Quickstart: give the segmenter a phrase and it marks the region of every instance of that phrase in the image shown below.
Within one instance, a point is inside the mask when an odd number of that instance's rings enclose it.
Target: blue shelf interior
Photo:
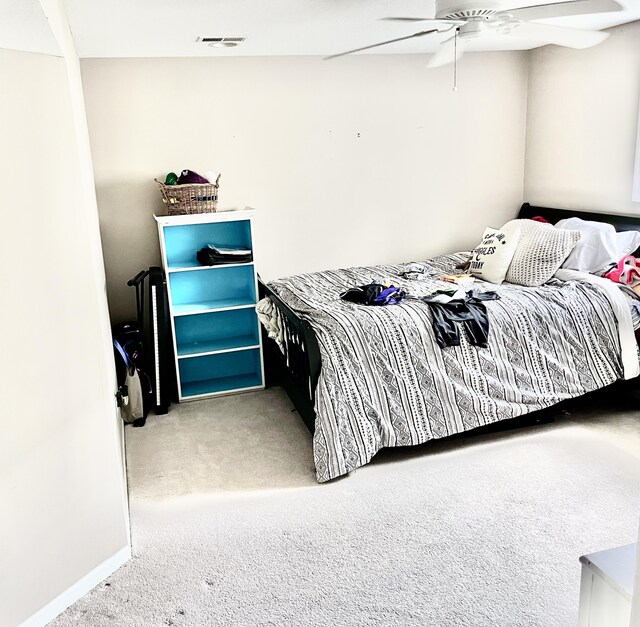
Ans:
[[[248,350],[189,358],[180,360],[179,365],[180,378],[183,397],[195,396],[252,387],[258,387],[262,385],[262,376],[259,349]]]
[[[180,316],[175,318],[175,325],[177,352],[179,357],[214,351],[237,349],[248,346],[254,346],[259,344],[257,316],[254,309],[240,309],[242,310],[195,315]]]
[[[247,219],[167,226],[162,229],[166,259],[177,350],[178,368],[182,398],[232,391],[247,388],[262,387],[262,374],[259,343],[259,327],[255,311],[256,295],[255,270],[253,264],[230,266],[221,265],[208,268],[200,267],[196,258],[197,251],[208,244],[224,248],[252,248],[251,221]]]
[[[198,250],[209,244],[213,244],[219,247],[239,247],[252,249],[251,231],[249,219],[234,221],[188,225],[168,226],[164,228],[165,247],[168,269],[179,268],[198,265],[196,254]]]
[[[255,278],[253,265],[229,267],[218,266],[208,271],[186,271],[172,274],[169,279],[172,302],[174,309],[174,313],[180,315],[185,313],[210,310],[212,309],[256,304]]]

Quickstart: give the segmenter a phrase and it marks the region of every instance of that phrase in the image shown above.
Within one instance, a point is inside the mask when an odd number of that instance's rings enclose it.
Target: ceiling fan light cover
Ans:
[[[458,32],[460,39],[466,40],[470,39],[474,39],[480,36],[483,32],[485,28],[482,21],[474,20],[466,23],[458,28]]]

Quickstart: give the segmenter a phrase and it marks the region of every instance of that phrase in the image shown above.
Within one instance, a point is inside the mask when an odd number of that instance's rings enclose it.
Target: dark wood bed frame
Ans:
[[[260,299],[268,295],[278,308],[282,318],[285,343],[284,355],[274,341],[268,338],[263,328],[263,342],[265,357],[266,386],[279,385],[284,389],[309,430],[313,433],[315,426],[315,391],[321,369],[321,358],[317,340],[311,325],[300,317],[289,307],[259,278],[259,293]],[[517,218],[531,218],[540,216],[553,223],[567,217],[575,217],[612,224],[617,231],[640,230],[640,218],[631,216],[598,213],[534,206],[526,203],[521,206]],[[513,419],[478,428],[466,434],[505,430],[528,425],[553,421],[552,414],[543,410]],[[640,248],[636,252],[636,256],[640,255]]]

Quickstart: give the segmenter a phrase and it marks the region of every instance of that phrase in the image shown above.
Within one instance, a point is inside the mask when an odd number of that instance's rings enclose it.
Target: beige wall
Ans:
[[[128,547],[125,490],[120,444],[121,431],[113,398],[113,364],[105,352],[105,319],[104,276],[96,273],[97,224],[82,176],[81,150],[65,61],[60,58],[0,49],[0,117],[2,128],[0,170],[5,176],[2,195],[3,226],[0,230],[0,261],[3,305],[0,309],[0,327],[3,333],[0,366],[2,385],[2,433],[0,441],[0,624],[15,626],[43,608],[107,559]]]
[[[327,63],[312,57],[204,59],[150,59],[82,60],[82,68],[94,163],[111,311],[115,321],[133,316],[134,294],[125,281],[143,268],[160,262],[153,212],[164,210],[152,178],[181,168],[222,170],[221,207],[256,207],[256,255],[259,272],[266,278],[339,266],[406,261],[475,245],[486,225],[500,225],[515,214],[522,199],[527,81],[527,53],[468,54],[459,66],[459,92],[452,93],[452,68],[427,71],[423,55],[360,56]]]
[[[611,37],[604,43],[591,49],[578,51],[549,46],[531,52],[525,183],[525,198],[532,203],[615,213],[640,213],[640,203],[632,202],[633,177],[640,98],[640,22],[611,29]]]

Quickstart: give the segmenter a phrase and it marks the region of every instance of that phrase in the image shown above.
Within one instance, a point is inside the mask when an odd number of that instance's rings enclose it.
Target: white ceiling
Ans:
[[[379,19],[386,16],[409,16],[434,17],[435,0],[64,0],[80,57],[157,57],[303,55],[328,55],[425,30],[420,24],[384,22]],[[0,47],[22,49],[57,54],[57,47],[48,29],[37,0],[0,0]],[[548,23],[581,28],[601,29],[640,19],[640,0],[617,0],[626,10],[615,13],[549,20]],[[443,33],[377,48],[369,52],[375,54],[433,52],[440,41],[450,36]],[[470,44],[469,50],[530,49],[540,44],[527,40],[488,34]],[[233,49],[213,48],[195,41],[198,36],[244,36],[247,41]],[[505,9],[543,3],[543,0],[505,0]]]
[[[60,50],[49,26],[39,1],[35,0],[0,0],[0,48],[19,50],[54,55],[60,55]]]

